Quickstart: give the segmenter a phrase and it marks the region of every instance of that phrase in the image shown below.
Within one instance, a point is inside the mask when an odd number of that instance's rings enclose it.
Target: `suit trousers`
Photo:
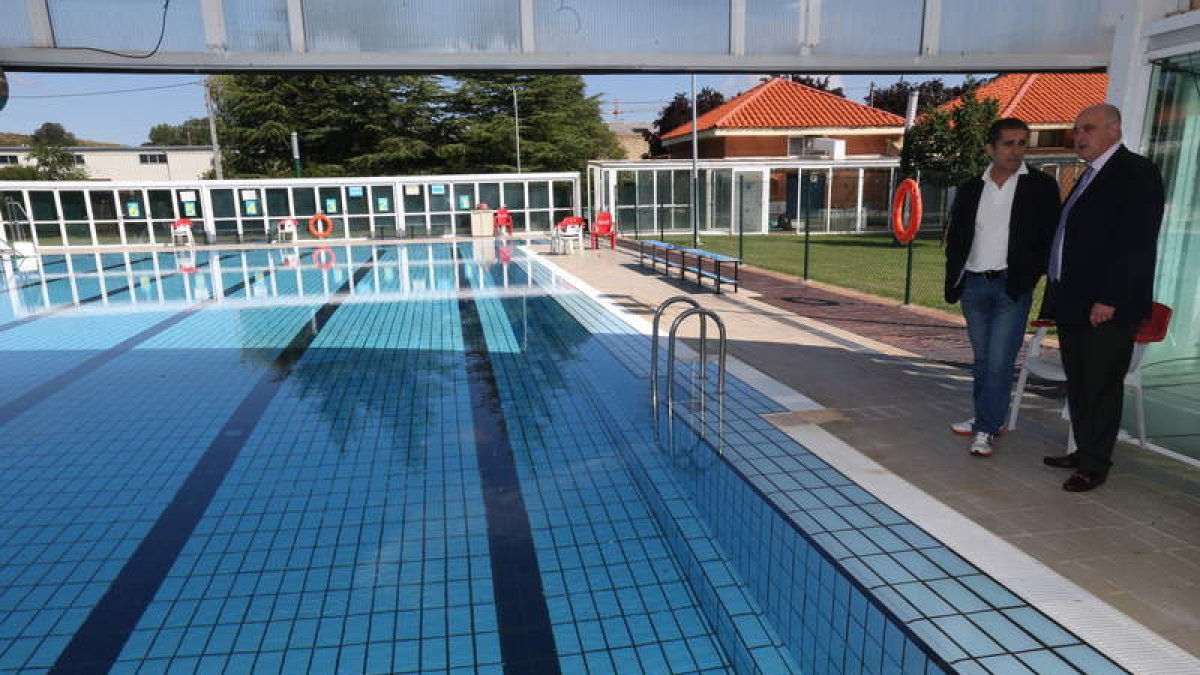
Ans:
[[[1089,324],[1064,324],[1058,326],[1062,359],[1067,381],[1067,391],[1071,422],[1079,452],[1079,471],[1105,477],[1112,463],[1111,458],[1121,422],[1124,393],[1124,379],[1130,365],[1137,326],[1109,321],[1093,327]]]

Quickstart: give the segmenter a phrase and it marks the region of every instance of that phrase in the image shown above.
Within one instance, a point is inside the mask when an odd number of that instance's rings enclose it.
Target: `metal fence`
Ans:
[[[170,243],[170,225],[180,218],[189,218],[207,243],[239,243],[269,241],[278,220],[292,218],[302,221],[297,231],[301,239],[315,239],[302,223],[320,212],[332,219],[331,239],[430,237],[472,234],[471,217],[477,205],[509,208],[517,232],[542,232],[566,216],[580,214],[581,194],[578,172],[364,178],[146,182],[0,182],[0,240],[32,242],[36,248],[123,245],[150,245]]]

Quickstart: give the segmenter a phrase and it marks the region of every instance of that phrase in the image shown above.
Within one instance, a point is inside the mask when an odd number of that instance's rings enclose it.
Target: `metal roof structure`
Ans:
[[[315,70],[373,70],[446,72],[479,70],[568,70],[574,72],[975,72],[1102,69],[1108,64],[1117,24],[1137,0],[718,0],[0,0],[0,66],[15,70],[181,71],[208,72]]]

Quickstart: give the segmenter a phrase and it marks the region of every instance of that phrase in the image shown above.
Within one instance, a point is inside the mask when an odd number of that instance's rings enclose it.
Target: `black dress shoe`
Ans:
[[[1106,476],[1086,473],[1077,471],[1063,483],[1063,489],[1069,492],[1084,492],[1092,490],[1101,485],[1106,481]]]
[[[1069,468],[1073,469],[1079,467],[1079,460],[1077,452],[1059,456],[1044,456],[1043,463],[1048,466],[1059,468]]]

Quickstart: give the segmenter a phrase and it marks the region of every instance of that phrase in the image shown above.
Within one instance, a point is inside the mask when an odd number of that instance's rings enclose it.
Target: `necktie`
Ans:
[[[1058,281],[1061,277],[1062,255],[1066,224],[1069,216],[1070,211],[1080,195],[1084,190],[1094,174],[1093,168],[1089,165],[1081,175],[1060,214],[1060,218],[1053,241],[1049,264],[1048,278],[1052,281]]]

